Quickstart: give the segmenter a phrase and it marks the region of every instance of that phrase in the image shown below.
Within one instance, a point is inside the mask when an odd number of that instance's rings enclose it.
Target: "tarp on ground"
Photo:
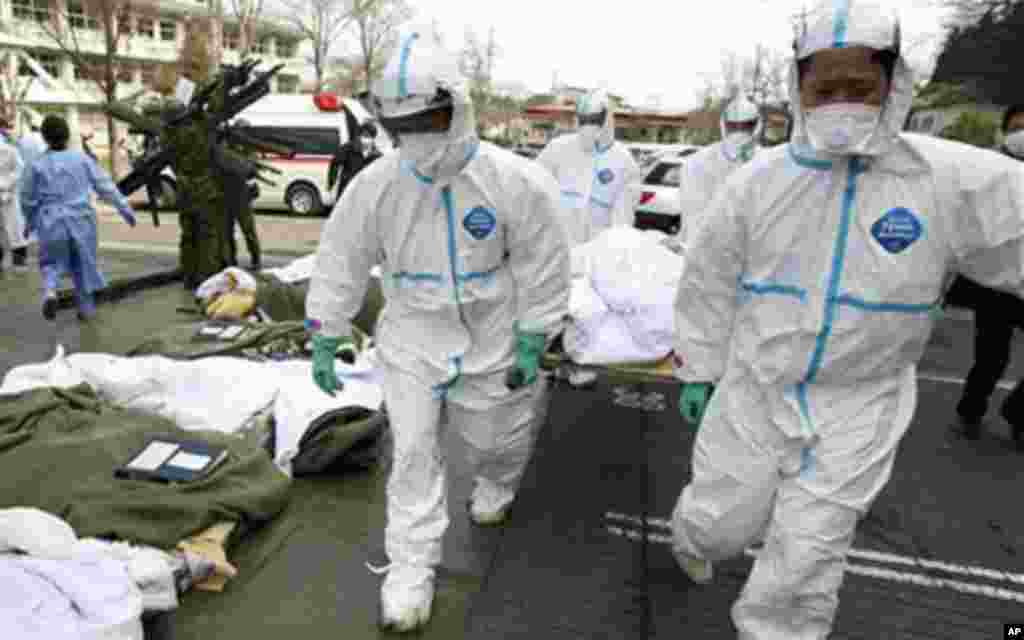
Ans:
[[[290,480],[257,445],[235,436],[209,431],[185,431],[163,417],[115,407],[101,399],[87,384],[65,389],[49,387],[0,396],[0,463],[4,480],[0,489],[0,508],[31,505],[65,519],[81,537],[114,538],[162,548],[173,548],[179,541],[224,520],[238,523],[241,534],[277,516],[287,505]],[[115,478],[114,469],[130,460],[153,436],[197,438],[228,449],[229,458],[206,478],[189,484],[170,484]]]

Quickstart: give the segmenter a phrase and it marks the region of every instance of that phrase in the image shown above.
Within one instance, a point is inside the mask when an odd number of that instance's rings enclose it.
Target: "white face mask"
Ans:
[[[476,138],[453,140],[448,132],[406,134],[401,136],[400,157],[412,164],[419,173],[432,178],[449,178],[459,173],[465,166],[476,143]]]
[[[585,150],[593,150],[599,138],[600,132],[601,131],[600,127],[593,125],[585,125],[580,127],[579,126],[578,134]]]
[[[1012,133],[1007,136],[1004,143],[1005,148],[1013,155],[1024,160],[1024,129]]]
[[[727,135],[723,141],[726,153],[729,158],[742,161],[747,161],[752,157],[753,153],[754,139],[751,133],[744,131],[735,131]]]
[[[842,103],[815,108],[806,113],[806,130],[812,145],[820,151],[841,155],[855,154],[862,151],[865,144],[878,127],[880,121],[881,111],[880,107],[854,103]]]

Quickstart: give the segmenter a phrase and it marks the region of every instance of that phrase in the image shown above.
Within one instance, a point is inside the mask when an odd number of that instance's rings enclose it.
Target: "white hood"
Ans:
[[[401,135],[399,153],[405,164],[429,181],[450,179],[459,173],[472,158],[479,143],[476,131],[476,121],[466,82],[459,69],[456,58],[437,44],[427,33],[414,32],[405,36],[383,72],[381,79],[374,84],[374,94],[377,98],[388,101],[409,99],[410,106],[419,104],[413,98],[434,96],[439,88],[446,90],[451,94],[453,102],[452,122],[447,132],[441,133]]]
[[[604,90],[595,90],[580,99],[577,104],[576,114],[591,115],[607,110],[607,117],[599,130],[590,134],[580,127],[578,132],[585,151],[590,152],[607,149],[614,141],[615,126],[613,109],[607,94]]]
[[[853,46],[864,46],[881,50],[895,50],[899,55],[895,65],[888,98],[883,104],[879,126],[868,140],[862,154],[872,156],[883,155],[891,149],[903,127],[912,106],[913,92],[913,75],[900,50],[900,24],[895,12],[882,3],[866,0],[830,0],[820,4],[811,14],[812,18],[806,31],[798,37],[795,47],[796,54],[792,62],[789,73],[791,103],[794,107],[794,125],[792,143],[801,156],[820,155],[813,150],[806,128],[806,117],[801,106],[798,77],[797,62],[820,50]]]

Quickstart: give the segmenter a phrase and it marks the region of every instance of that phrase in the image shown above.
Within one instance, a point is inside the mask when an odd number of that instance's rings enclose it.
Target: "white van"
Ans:
[[[327,186],[329,166],[336,150],[351,139],[350,127],[362,125],[374,119],[359,101],[327,93],[312,95],[268,95],[239,114],[232,124],[244,125],[244,131],[261,140],[280,143],[294,150],[291,154],[258,153],[261,161],[279,170],[282,174],[264,173],[274,186],[259,182],[260,195],[253,204],[254,208],[286,208],[296,214],[314,215],[329,211],[335,200],[337,188],[329,190]],[[376,147],[382,154],[392,150],[390,137],[377,125]],[[343,176],[338,179],[344,184],[350,176]]]

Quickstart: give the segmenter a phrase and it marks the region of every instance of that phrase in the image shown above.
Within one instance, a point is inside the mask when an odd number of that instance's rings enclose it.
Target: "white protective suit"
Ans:
[[[723,112],[720,121],[722,141],[709,146],[684,159],[681,169],[679,196],[681,216],[679,229],[674,240],[679,245],[684,247],[687,236],[694,233],[702,216],[712,201],[715,194],[732,172],[754,157],[759,148],[757,143],[763,124],[756,106],[742,96],[737,96]],[[757,124],[754,131],[748,134],[737,132],[730,135],[725,127],[727,123],[747,122],[756,120]]]
[[[694,444],[691,482],[683,491],[672,517],[676,553],[684,564],[693,557],[713,561],[737,554],[763,535],[766,543],[731,614],[742,640],[820,640],[828,636],[837,607],[845,557],[858,522],[889,479],[898,445],[910,423],[916,404],[916,366],[927,345],[937,305],[955,271],[991,287],[1021,294],[1024,285],[1024,171],[1020,163],[997,153],[936,138],[899,133],[912,99],[912,75],[899,57],[881,119],[860,156],[829,156],[810,147],[802,110],[797,110],[793,143],[767,150],[732,175],[710,207],[708,217],[689,250],[676,299],[677,377],[684,381],[718,381]],[[798,58],[842,44],[891,49],[898,40],[898,21],[875,4],[860,1],[827,4],[798,44]],[[800,105],[795,63],[791,71],[792,104]]]
[[[0,140],[0,222],[3,226],[0,235],[0,249],[16,249],[27,246],[28,242],[25,237],[25,222],[21,210],[19,200],[19,188],[24,166],[16,146],[4,140]]]
[[[615,129],[613,109],[605,92],[596,91],[583,98],[577,106],[577,114],[594,114],[604,111],[608,114],[601,128],[583,125],[577,133],[562,136],[551,141],[536,159],[554,175],[560,186],[562,207],[560,219],[573,247],[589,241],[610,226],[633,226],[639,191],[633,194],[627,186],[641,178],[640,170],[626,146],[614,140]]]
[[[385,155],[357,174],[337,205],[322,234],[307,300],[307,317],[325,336],[350,336],[352,319],[360,309],[373,266],[379,264],[385,303],[374,334],[383,371],[384,397],[394,437],[394,460],[388,484],[386,546],[392,567],[382,589],[382,613],[417,626],[429,617],[433,569],[441,560],[441,538],[448,524],[445,469],[438,433],[443,422],[457,430],[466,442],[477,475],[472,507],[474,515],[501,512],[512,500],[529,457],[546,395],[541,382],[510,392],[503,382],[516,357],[514,327],[554,337],[568,309],[570,262],[568,246],[558,225],[558,188],[549,174],[531,161],[477,140],[472,104],[453,57],[415,33],[404,39],[373,93],[392,104],[405,96],[434,96],[440,88],[450,93],[453,102],[452,123],[447,133],[402,134],[399,152]]]

